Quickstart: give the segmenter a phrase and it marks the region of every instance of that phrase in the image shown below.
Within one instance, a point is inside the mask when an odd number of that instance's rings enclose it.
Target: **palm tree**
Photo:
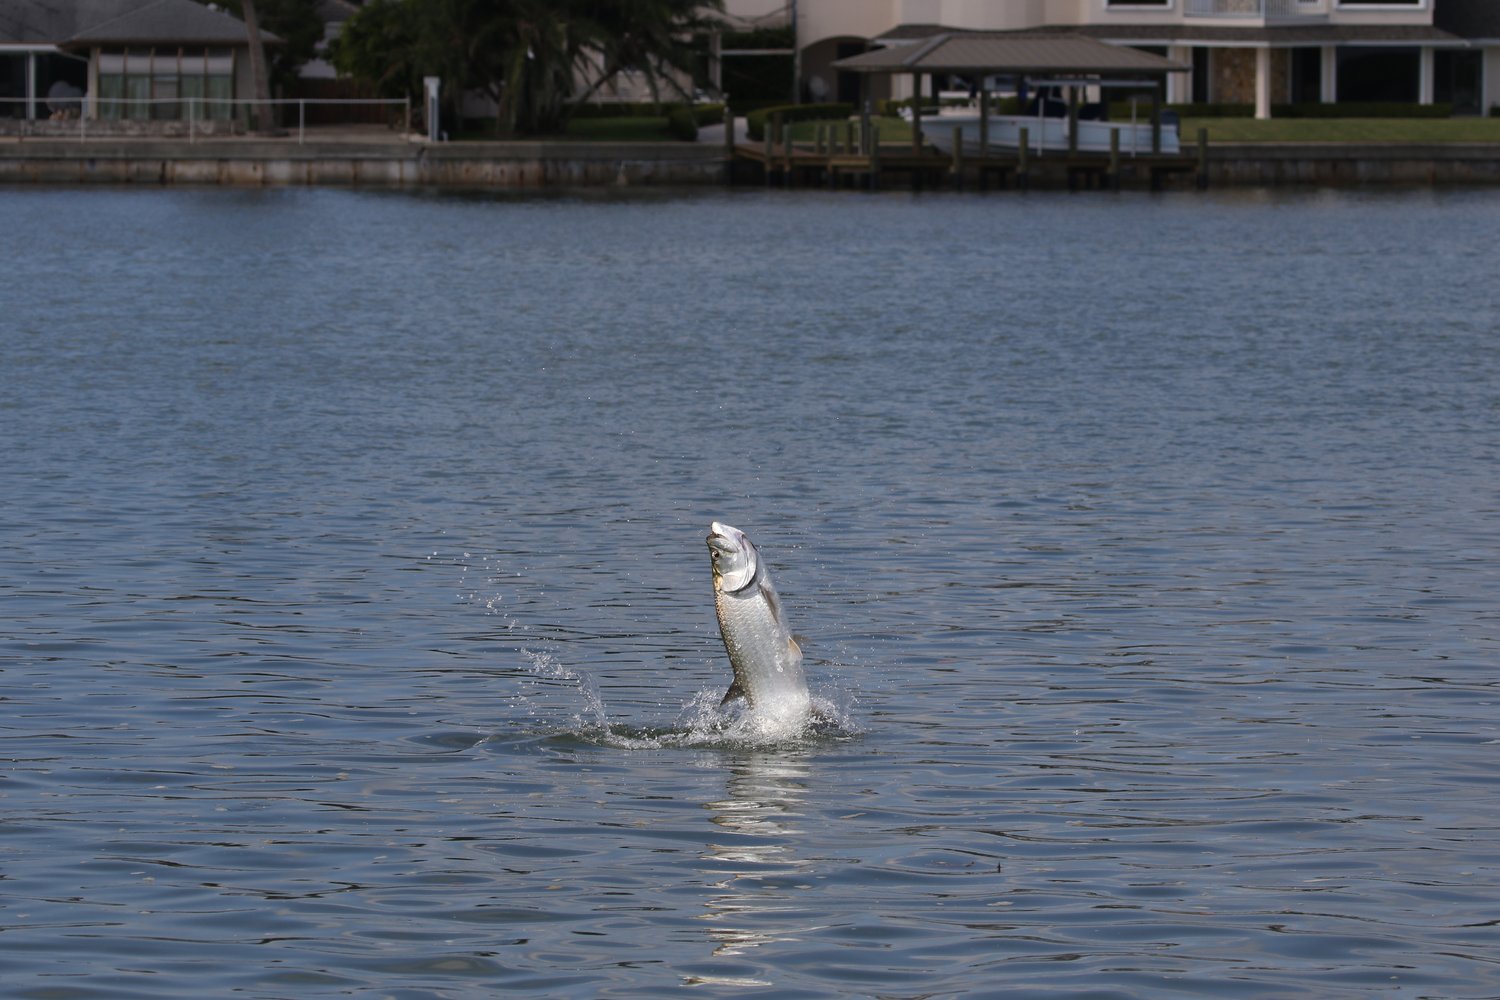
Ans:
[[[693,31],[707,27],[707,13],[723,10],[722,0],[617,0],[609,4],[583,4],[593,15],[587,44],[601,56],[603,70],[574,103],[581,104],[622,72],[635,69],[645,75],[655,101],[660,101],[663,83],[675,91],[678,98],[688,96],[675,82],[669,71],[690,75],[700,53],[692,40]]]
[[[254,0],[240,0],[248,37],[250,69],[256,103],[253,108],[256,131],[269,132],[274,127],[271,112],[269,78],[263,41],[259,27],[259,19]]]
[[[693,53],[690,37],[706,11],[722,10],[723,0],[371,0],[346,24],[334,51],[339,69],[393,87],[429,74],[442,76],[445,91],[456,98],[465,90],[481,90],[495,100],[498,108],[496,127],[500,134],[543,134],[561,131],[575,108],[624,70],[644,71],[655,94],[669,77],[667,70],[688,70]]]

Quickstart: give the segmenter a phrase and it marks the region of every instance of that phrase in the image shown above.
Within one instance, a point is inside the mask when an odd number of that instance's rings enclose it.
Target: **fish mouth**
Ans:
[[[738,550],[740,546],[734,536],[740,533],[737,530],[717,522],[711,522],[710,532],[706,539],[708,546],[716,553],[732,553]]]
[[[716,590],[727,592],[736,592],[746,587],[755,580],[759,563],[755,548],[743,531],[716,521],[711,523],[710,532],[706,539],[710,552]]]

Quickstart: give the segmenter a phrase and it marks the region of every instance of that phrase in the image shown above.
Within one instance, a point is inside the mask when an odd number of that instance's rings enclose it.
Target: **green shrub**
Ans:
[[[764,139],[766,126],[773,114],[779,113],[784,124],[802,121],[821,120],[837,120],[846,119],[854,113],[854,105],[847,103],[829,103],[825,104],[810,104],[786,105],[763,108],[747,114],[748,135],[751,140],[760,141]]]
[[[671,109],[666,118],[667,130],[675,140],[690,142],[696,140],[698,132],[698,124],[692,110],[682,105]]]
[[[721,102],[712,104],[696,104],[691,106],[691,111],[695,124],[699,127],[710,124],[720,124],[724,121],[725,107]]]

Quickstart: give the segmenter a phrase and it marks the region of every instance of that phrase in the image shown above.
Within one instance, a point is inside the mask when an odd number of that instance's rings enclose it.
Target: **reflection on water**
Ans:
[[[728,766],[725,798],[704,804],[711,814],[710,821],[733,837],[708,842],[703,857],[716,865],[703,869],[713,894],[702,917],[708,924],[716,956],[735,956],[764,945],[793,940],[807,931],[808,911],[794,901],[799,875],[809,864],[798,857],[810,763],[800,755],[765,752],[736,756]]]

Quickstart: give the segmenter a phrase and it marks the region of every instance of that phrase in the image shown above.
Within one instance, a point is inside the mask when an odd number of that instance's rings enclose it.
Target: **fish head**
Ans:
[[[759,567],[759,557],[755,546],[743,532],[729,525],[713,522],[706,542],[710,550],[715,586],[716,590],[733,593],[750,585],[756,578]]]

